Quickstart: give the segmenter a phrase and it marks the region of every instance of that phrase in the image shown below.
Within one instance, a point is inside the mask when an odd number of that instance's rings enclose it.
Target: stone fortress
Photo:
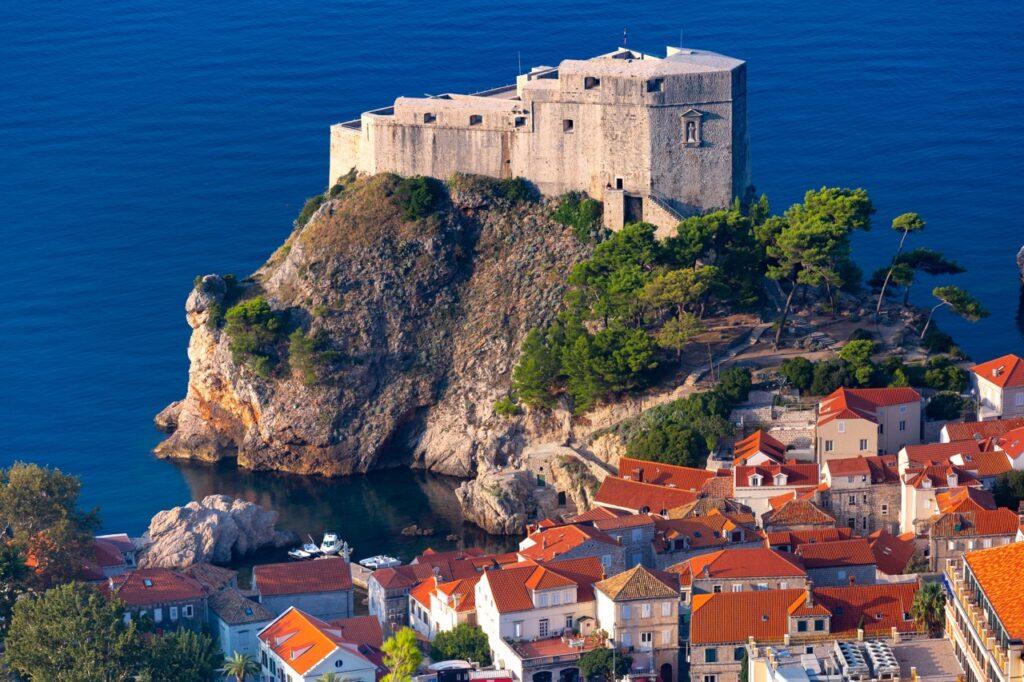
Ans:
[[[537,67],[517,77],[515,84],[473,94],[446,94],[417,98],[399,97],[392,106],[363,113],[359,119],[331,126],[330,185],[351,170],[368,174],[387,172],[447,179],[454,171],[502,178],[523,177],[549,197],[576,189],[604,202],[604,225],[613,230],[640,219],[657,225],[659,235],[671,234],[679,220],[687,215],[728,206],[750,188],[745,62],[711,52],[669,47],[663,59],[626,48],[585,60],[565,60],[557,67]]]

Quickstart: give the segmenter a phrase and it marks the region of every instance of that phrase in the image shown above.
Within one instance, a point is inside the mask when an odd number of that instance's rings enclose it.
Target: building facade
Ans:
[[[399,97],[392,106],[363,113],[359,119],[331,126],[329,186],[351,170],[369,174],[387,172],[445,179],[457,172],[504,178],[523,177],[548,196],[578,190],[604,202],[605,224],[613,230],[637,219],[654,223],[668,235],[682,216],[728,206],[750,186],[745,62],[702,50],[668,48],[664,59],[624,48],[587,60],[563,60],[558,67],[539,67],[517,77],[515,84],[471,95],[445,94],[420,98]]]
[[[1010,419],[1024,417],[1024,360],[1015,355],[1009,354],[972,367],[970,372],[971,388],[978,405],[977,418],[983,421],[995,419]]]
[[[353,586],[348,562],[338,556],[310,561],[260,565],[253,568],[252,588],[259,594],[261,604],[275,614],[282,614],[292,606],[314,617],[326,620],[347,618],[353,615]]]
[[[861,389],[839,388],[819,403],[816,433],[816,446],[820,461],[858,456],[896,454],[906,445],[921,443],[921,397],[914,388],[898,388],[865,388]]]
[[[829,460],[823,465],[823,481],[828,489],[822,493],[822,506],[833,514],[837,523],[866,536],[881,529],[898,535],[900,526],[901,486],[896,466],[896,456],[862,456]]]

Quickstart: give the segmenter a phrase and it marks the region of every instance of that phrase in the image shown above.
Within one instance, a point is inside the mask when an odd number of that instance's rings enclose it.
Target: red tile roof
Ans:
[[[550,589],[569,586],[575,583],[577,587],[577,602],[593,601],[593,583],[601,580],[604,576],[600,561],[596,556],[588,558],[549,562],[544,564],[528,562],[506,566],[499,570],[492,570],[484,572],[482,579],[490,590],[496,607],[499,613],[526,611],[534,608],[530,591]]]
[[[380,623],[374,615],[364,615],[329,621],[330,626],[341,631],[341,636],[345,641],[357,644],[363,644],[380,649],[383,643],[383,631]]]
[[[680,539],[686,539],[689,548],[726,547],[732,544],[731,533],[735,530],[742,530],[745,542],[755,542],[764,537],[762,531],[755,526],[753,519],[739,519],[738,515],[724,514],[717,510],[713,510],[705,516],[693,516],[676,519],[660,519],[656,521],[656,538],[655,547],[657,551],[669,551],[671,542]]]
[[[1018,428],[1010,431],[995,440],[997,447],[1015,459],[1024,453],[1024,428]]]
[[[786,500],[778,500],[778,498],[772,498],[772,509],[763,515],[763,527],[768,528],[772,527],[821,526],[835,526],[835,519],[830,514],[817,506],[810,500],[792,497]]]
[[[762,478],[761,487],[775,486],[774,475],[781,473],[786,475],[786,481],[783,485],[788,487],[809,486],[817,486],[819,482],[818,464],[812,463],[803,463],[791,461],[784,464],[767,464],[738,466],[734,468],[734,488],[750,487],[749,478],[754,474],[760,474]]]
[[[617,518],[624,516],[631,516],[630,512],[602,507],[596,506],[586,511],[566,518],[566,523],[584,523]]]
[[[666,571],[679,574],[682,584],[690,584],[695,579],[727,579],[773,577],[806,577],[806,572],[791,555],[767,548],[733,548],[696,556],[669,567]]]
[[[975,453],[968,453],[952,456],[951,461],[956,464],[980,477],[993,477],[1006,473],[1012,469],[1012,463],[1006,452],[989,451]]]
[[[894,626],[898,632],[917,632],[919,628],[915,620],[908,617],[918,588],[917,582],[906,583],[884,584],[818,588],[814,590],[814,597],[832,613],[831,634],[852,634],[856,632],[863,616],[865,635],[878,634],[887,635]]]
[[[636,528],[654,525],[654,520],[650,515],[644,514],[633,514],[607,519],[598,519],[593,522],[594,527],[600,530],[605,531],[616,530],[628,528]]]
[[[997,508],[955,512],[951,512],[939,515],[931,524],[930,533],[931,537],[963,537],[986,536],[1015,536],[1020,525],[1019,514],[1006,508]]]
[[[628,480],[608,475],[602,483],[595,497],[595,504],[616,507],[636,512],[646,509],[655,513],[685,505],[697,499],[697,493],[690,491]]]
[[[349,563],[339,557],[330,557],[309,561],[259,565],[253,568],[253,585],[262,596],[270,596],[341,591],[353,589]]]
[[[888,575],[902,575],[909,561],[913,556],[915,551],[914,534],[910,533],[895,536],[883,529],[870,534],[868,539],[878,570]]]
[[[806,568],[811,569],[830,567],[865,565],[875,564],[875,558],[868,541],[864,538],[851,538],[851,539],[800,545],[795,549],[795,553],[801,560]]]
[[[770,547],[787,546],[795,549],[801,545],[807,543],[825,542],[848,539],[852,536],[852,529],[845,527],[833,527],[802,530],[794,530],[772,531],[767,534],[767,543]]]
[[[896,455],[883,455],[881,456],[861,456],[832,459],[825,462],[824,467],[828,468],[829,473],[832,478],[855,476],[865,476],[871,484],[878,484],[899,483]]]
[[[522,557],[538,561],[550,561],[590,541],[606,545],[619,546],[617,542],[604,532],[594,527],[582,525],[567,525],[543,530],[530,535],[528,539],[536,543],[518,552]]]
[[[380,672],[380,665],[366,654],[359,645],[366,643],[349,641],[344,635],[345,631],[344,622],[341,627],[332,625],[290,606],[281,616],[259,633],[258,637],[299,675],[304,675],[325,659],[335,653],[339,648],[343,648],[350,654],[363,659]],[[358,624],[349,632],[360,636],[365,634],[366,627]]]
[[[1013,354],[1009,354],[971,367],[971,372],[1002,388],[1024,387],[1024,360]]]
[[[865,419],[872,422],[877,422],[877,410],[881,407],[921,402],[920,394],[912,388],[906,387],[897,388],[840,388],[823,399],[819,405],[818,425],[822,425],[836,419]]]
[[[428,577],[414,586],[409,593],[409,598],[417,602],[424,607],[424,609],[429,610],[431,603],[430,601],[437,583],[435,577]]]
[[[982,483],[972,474],[961,468],[954,465],[937,464],[928,466],[916,471],[909,471],[907,477],[907,483],[915,488],[920,489],[926,487],[925,482],[929,482],[931,488],[945,488],[961,486],[972,486],[981,487]],[[951,477],[955,477],[955,484],[951,486],[949,482]]]
[[[1011,430],[1024,427],[1024,418],[1016,418],[1012,419],[983,421],[979,422],[947,423],[944,428],[949,441],[973,440],[977,441],[1002,436]]]
[[[953,455],[968,453],[974,454],[982,451],[983,443],[972,440],[938,443],[914,445],[909,445],[904,448],[907,458],[910,463],[926,466],[932,464],[943,464],[948,462]]]
[[[715,476],[714,472],[707,470],[623,457],[619,460],[619,477],[640,482],[672,487],[684,490],[698,491],[706,480]]]
[[[466,613],[475,611],[475,588],[480,579],[481,573],[468,578],[462,578],[436,585],[436,593],[451,609],[457,612]]]
[[[1024,640],[1024,599],[1021,599],[1021,576],[1024,576],[1024,543],[1014,542],[1003,546],[966,553],[965,559],[984,593],[1010,638],[1016,640]]]
[[[995,509],[996,505],[992,493],[981,488],[964,486],[949,489],[936,494],[936,503],[941,513],[990,509]]]
[[[148,568],[132,571],[111,580],[113,587],[112,594],[129,607],[139,607],[166,602],[177,602],[201,599],[206,596],[206,591],[200,583],[194,579],[167,568]],[[111,593],[110,584],[105,584],[106,592]]]
[[[782,443],[760,429],[750,435],[734,443],[734,465],[744,465],[753,456],[760,453],[781,464],[785,459],[786,446]]]

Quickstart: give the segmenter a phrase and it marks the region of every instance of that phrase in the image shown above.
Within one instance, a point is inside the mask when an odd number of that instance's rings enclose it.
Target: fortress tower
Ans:
[[[706,51],[670,48],[663,59],[624,48],[586,60],[565,60],[557,67],[538,67],[517,78],[516,84],[469,95],[447,94],[422,98],[398,97],[393,106],[363,113],[360,119],[331,126],[330,185],[352,169],[369,174],[388,171],[404,175],[426,175],[446,180],[454,171],[506,178],[520,176],[534,183],[544,195],[557,195],[575,189],[605,202],[605,225],[614,230],[631,221],[644,220],[659,226],[659,234],[670,234],[681,217],[730,205],[735,197],[742,197],[751,183],[747,127],[745,62]]]

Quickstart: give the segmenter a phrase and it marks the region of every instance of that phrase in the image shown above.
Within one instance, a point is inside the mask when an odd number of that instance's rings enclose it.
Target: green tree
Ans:
[[[960,418],[965,407],[963,398],[957,393],[953,392],[944,391],[935,394],[929,400],[926,407],[926,415],[931,420],[951,421]]]
[[[675,350],[677,362],[681,360],[683,351],[693,338],[703,332],[704,326],[696,316],[689,313],[683,313],[678,317],[668,320],[655,335],[657,345],[668,350]]]
[[[809,390],[813,381],[814,371],[814,364],[807,358],[800,356],[784,360],[779,367],[779,374],[792,386],[801,392]]]
[[[60,682],[109,682],[133,679],[142,658],[142,645],[134,623],[124,624],[122,606],[109,600],[93,588],[76,582],[53,588],[41,595],[17,600],[6,642],[5,664],[19,674],[30,679]]]
[[[931,308],[919,338],[924,339],[932,320],[933,315],[939,308],[948,307],[959,316],[968,321],[976,321],[989,315],[988,311],[975,298],[962,288],[955,286],[940,286],[933,289],[933,296],[940,302]]]
[[[249,677],[257,677],[260,673],[260,665],[251,655],[237,652],[226,658],[222,671],[226,677],[233,677],[236,682],[244,682]]]
[[[230,338],[229,346],[234,362],[239,365],[247,364],[259,375],[265,378],[269,376],[276,365],[277,357],[277,345],[284,330],[282,315],[272,309],[264,297],[258,296],[237,304],[228,310],[225,316],[226,322],[225,330]]]
[[[752,377],[749,369],[742,367],[731,367],[720,374],[714,392],[720,395],[727,400],[731,407],[747,400],[752,386]]]
[[[552,340],[542,330],[534,328],[528,333],[523,343],[519,360],[513,370],[512,379],[512,389],[523,403],[536,407],[540,406],[549,407],[554,401],[552,393],[560,378],[560,349],[554,346]]]
[[[1018,509],[1021,501],[1024,500],[1024,471],[1013,470],[1001,475],[997,478],[993,487],[993,494],[996,504],[1001,507],[1005,507],[1014,510]]]
[[[932,636],[938,636],[941,632],[945,619],[945,593],[939,583],[926,583],[920,587],[914,598],[911,608],[911,614],[919,624],[926,628]]]
[[[648,374],[657,367],[654,343],[644,330],[616,325],[592,335],[582,334],[563,352],[562,371],[566,377],[567,391],[573,399],[574,409],[579,414],[591,407],[602,397],[636,388],[645,384]]]
[[[0,540],[0,642],[2,642],[8,629],[15,602],[28,589],[27,582],[29,571],[25,563],[25,558],[21,550],[13,544]]]
[[[473,661],[485,666],[491,664],[490,647],[486,634],[478,627],[464,623],[460,623],[453,629],[449,631],[439,632],[432,643],[430,657],[435,661],[458,659]]]
[[[391,671],[383,677],[383,682],[409,682],[421,663],[422,655],[417,647],[415,631],[408,627],[403,627],[398,631],[382,645],[385,666]]]
[[[928,366],[924,375],[924,382],[926,386],[941,391],[951,391],[959,394],[966,389],[969,381],[969,377],[966,370],[954,364],[946,357],[934,357],[928,360]]]
[[[615,652],[609,648],[601,647],[592,650],[580,656],[578,664],[581,678],[585,680],[602,679],[611,682],[628,674],[632,666],[632,657]]]
[[[680,466],[703,467],[709,453],[706,438],[694,428],[674,422],[665,422],[647,427],[627,443],[626,456],[637,459],[660,462]]]
[[[583,242],[593,241],[600,235],[601,225],[602,207],[601,203],[579,192],[569,192],[563,196],[552,216],[555,221],[567,227],[571,227],[577,238]]]
[[[824,188],[807,192],[803,203],[791,206],[781,218],[770,219],[757,229],[759,237],[764,243],[769,262],[766,274],[771,279],[789,284],[789,291],[777,323],[774,348],[778,348],[798,288],[802,286],[824,287],[835,311],[835,290],[843,285],[840,273],[850,254],[850,236],[853,231],[870,229],[870,217],[874,209],[865,191],[861,189]]]
[[[739,678],[740,682],[749,682],[749,661],[747,653],[745,649],[741,660],[741,664],[739,674]]]
[[[816,363],[814,367],[812,383],[810,389],[811,395],[827,395],[841,387],[854,385],[855,380],[850,371],[847,363],[839,359],[835,359]]]
[[[305,202],[299,214],[294,222],[294,228],[299,229],[305,226],[313,215],[320,207],[324,202],[326,197],[322,194],[308,198]]]
[[[153,682],[206,682],[218,678],[224,664],[224,657],[220,648],[209,635],[186,629],[178,629],[153,639],[150,645],[147,658],[146,667]]]
[[[901,233],[900,242],[887,273],[882,283],[875,312],[876,318],[879,314],[887,288],[892,278],[894,268],[896,267],[907,237],[912,232],[918,232],[924,229],[925,223],[917,213],[904,213],[892,220],[892,229]]]
[[[876,367],[871,357],[875,349],[875,342],[870,340],[855,340],[847,343],[839,352],[839,357],[847,363],[858,385],[863,386],[869,386],[876,371]]]
[[[918,248],[898,256],[896,268],[893,272],[892,283],[902,287],[904,291],[904,306],[909,305],[909,299],[911,288],[916,278],[917,273],[922,272],[931,276],[961,274],[966,270],[957,263],[944,257],[940,252],[925,248]]]
[[[698,317],[703,317],[708,298],[717,291],[721,291],[722,287],[720,282],[721,270],[714,266],[703,266],[695,269],[687,268],[664,271],[654,276],[639,293],[639,298],[644,305],[657,310],[666,309],[673,309],[677,318],[681,318],[687,309],[696,310]]]

